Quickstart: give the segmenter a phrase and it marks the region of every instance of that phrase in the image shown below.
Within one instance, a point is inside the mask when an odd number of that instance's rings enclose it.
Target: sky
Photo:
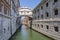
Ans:
[[[42,1],[40,0],[20,0],[20,6],[23,7],[28,7],[32,9],[33,9]]]

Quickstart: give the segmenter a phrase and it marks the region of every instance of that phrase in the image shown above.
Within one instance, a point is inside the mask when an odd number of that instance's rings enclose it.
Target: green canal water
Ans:
[[[28,29],[23,25],[21,29],[16,32],[16,34],[9,40],[52,40],[52,39],[45,36],[33,30],[29,29]]]

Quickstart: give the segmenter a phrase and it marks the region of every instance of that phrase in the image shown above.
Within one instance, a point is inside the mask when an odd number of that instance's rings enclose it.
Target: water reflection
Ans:
[[[17,33],[16,32],[16,36],[15,34],[11,39],[12,40],[52,40],[52,39],[45,36],[32,30],[28,28],[24,25],[22,25],[21,30],[19,29]],[[20,31],[19,32],[19,30],[20,30]]]
[[[29,40],[27,39],[31,40],[32,36],[32,30],[31,30],[27,27],[24,25],[22,25],[21,30],[21,32],[22,40]]]
[[[21,31],[22,39],[22,40],[26,40],[28,35],[28,33],[25,25],[22,25]]]

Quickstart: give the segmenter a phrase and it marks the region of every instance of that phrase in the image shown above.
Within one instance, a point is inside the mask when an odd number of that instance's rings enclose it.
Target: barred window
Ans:
[[[49,29],[49,27],[50,26],[46,25],[46,28]]]
[[[56,15],[58,15],[58,9],[54,10],[55,14]]]
[[[55,26],[54,29],[57,33],[59,30],[58,31],[58,26]]]

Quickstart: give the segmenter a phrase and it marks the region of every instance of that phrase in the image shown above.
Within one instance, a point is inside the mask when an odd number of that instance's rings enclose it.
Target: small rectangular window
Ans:
[[[46,14],[47,17],[49,17],[48,11]]]
[[[43,25],[41,25],[41,28],[43,28]]]
[[[58,10],[56,8],[55,13],[55,15],[58,15]]]
[[[57,33],[58,31],[58,26],[55,26],[54,29]]]
[[[50,26],[46,25],[46,28],[49,29],[49,27]]]
[[[46,3],[46,7],[48,7],[48,3]]]
[[[41,6],[41,9],[43,9],[43,6]]]
[[[39,12],[39,8],[37,11]]]
[[[43,19],[43,15],[41,15],[42,20]]]

